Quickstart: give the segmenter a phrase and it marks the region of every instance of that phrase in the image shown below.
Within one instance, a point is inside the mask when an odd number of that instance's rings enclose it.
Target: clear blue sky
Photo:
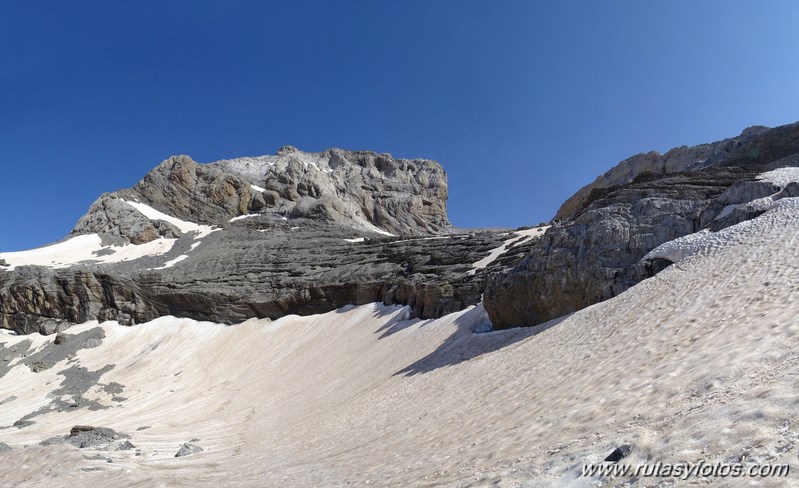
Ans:
[[[612,166],[633,153],[701,143],[736,135],[748,125],[778,125],[799,120],[799,1],[471,1],[461,0],[219,1],[16,1],[0,3],[0,160],[2,164],[0,250],[20,250],[62,238],[100,193],[134,185],[153,166],[172,154],[188,154],[201,163],[236,156],[270,154],[287,143],[312,152],[327,148],[370,149],[403,157],[428,157],[442,162],[450,178],[450,220],[462,227],[530,225],[551,218],[562,200]]]

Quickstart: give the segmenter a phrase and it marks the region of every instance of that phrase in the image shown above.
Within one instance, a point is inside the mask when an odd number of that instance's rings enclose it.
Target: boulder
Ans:
[[[175,455],[175,458],[188,456],[202,452],[203,452],[203,448],[193,444],[189,443],[184,443]]]

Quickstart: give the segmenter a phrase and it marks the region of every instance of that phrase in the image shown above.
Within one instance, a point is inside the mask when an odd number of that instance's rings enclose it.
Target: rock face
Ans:
[[[316,227],[307,222],[305,228],[291,230],[288,223],[274,227],[257,219],[249,219],[208,236],[189,258],[168,269],[138,269],[136,264],[100,265],[54,270],[36,267],[26,267],[0,275],[0,319],[4,327],[15,328],[20,333],[39,332],[46,316],[77,323],[93,320],[116,320],[123,324],[143,323],[166,314],[225,323],[236,323],[254,317],[275,319],[287,314],[307,314],[324,312],[349,304],[363,304],[377,301],[410,305],[414,317],[433,318],[479,303],[489,272],[516,263],[530,248],[531,242],[519,244],[491,265],[471,275],[472,265],[500,246],[507,237],[505,232],[485,232],[416,239],[384,238],[361,242],[349,242],[336,234],[337,230]]]
[[[265,190],[262,194],[268,211],[295,218],[319,218],[340,223],[351,222],[357,228],[372,230],[372,225],[395,235],[428,235],[440,233],[450,228],[446,213],[446,204],[448,191],[446,174],[437,162],[421,159],[394,159],[390,155],[364,151],[346,151],[334,148],[321,153],[306,153],[287,145],[274,156],[228,160],[215,163],[222,170],[250,179]]]
[[[287,146],[273,156],[228,160],[200,165],[187,156],[176,156],[161,163],[133,188],[102,195],[73,229],[71,239],[96,235],[100,247],[79,263],[59,266],[19,264],[11,258],[6,268],[0,268],[0,326],[22,333],[58,333],[70,324],[94,320],[115,320],[128,326],[168,315],[233,324],[254,317],[275,319],[287,314],[321,313],[349,304],[362,304],[377,301],[410,305],[414,317],[433,318],[479,303],[489,273],[516,264],[529,249],[533,241],[515,244],[486,268],[475,271],[472,266],[508,240],[508,231],[459,232],[451,228],[446,216],[447,185],[445,172],[434,161],[395,159],[385,154],[333,149],[320,153],[305,153]],[[162,250],[104,262],[102,258],[160,243]]]
[[[653,249],[663,243],[705,229],[715,231],[755,217],[765,211],[774,200],[795,194],[799,186],[786,180],[782,183],[756,180],[757,175],[776,168],[799,165],[799,123],[772,129],[759,127],[748,129],[740,137],[708,145],[676,149],[662,156],[652,153],[629,158],[568,200],[557,214],[563,219],[553,226],[514,269],[497,273],[490,278],[484,296],[484,305],[495,328],[536,325],[615,296],[644,279],[652,276],[670,263],[661,259],[641,260]]]
[[[557,212],[555,219],[562,220],[573,218],[591,202],[616,187],[630,183],[639,175],[643,173],[665,174],[698,170],[711,167],[742,165],[764,165],[795,154],[799,143],[799,122],[771,129],[763,126],[755,126],[745,129],[739,136],[712,143],[690,147],[684,146],[673,149],[664,154],[653,152],[638,154],[623,161],[566,200]]]
[[[551,227],[515,269],[491,277],[484,298],[484,304],[495,328],[536,325],[614,296],[663,269],[667,263],[653,262],[639,262],[644,255],[659,244],[697,231],[699,218],[710,202],[738,179],[754,175],[740,171],[727,170],[718,172],[685,173],[650,179],[641,177],[595,201],[575,219]]]
[[[406,160],[372,152],[331,149],[321,153],[307,153],[285,146],[274,156],[226,160],[210,164],[198,164],[187,156],[177,156],[164,161],[133,188],[101,196],[71,232],[75,235],[94,233],[119,237],[133,244],[140,244],[162,237],[169,238],[181,235],[180,230],[167,222],[150,220],[126,202],[141,202],[172,217],[201,224],[225,226],[232,218],[256,214],[276,220],[308,219],[326,222],[364,232],[410,236],[433,235],[450,230],[446,212],[447,188],[446,174],[437,162],[422,159]]]

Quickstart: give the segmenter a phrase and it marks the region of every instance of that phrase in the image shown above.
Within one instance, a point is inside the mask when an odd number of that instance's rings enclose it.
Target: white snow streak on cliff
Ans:
[[[197,232],[196,238],[201,238],[206,236],[215,230],[213,227],[182,220],[159,211],[143,203],[121,200],[135,209],[150,220],[159,220],[167,222],[175,226],[183,233]]]
[[[500,256],[507,252],[508,249],[517,245],[525,243],[543,234],[550,226],[544,226],[518,231],[514,231],[509,239],[505,240],[502,245],[492,250],[487,256],[472,264],[473,268],[466,273],[469,275],[474,275],[478,269],[483,269],[496,260]]]

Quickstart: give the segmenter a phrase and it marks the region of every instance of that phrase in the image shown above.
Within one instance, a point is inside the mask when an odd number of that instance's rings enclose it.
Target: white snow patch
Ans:
[[[155,270],[160,270],[169,268],[173,266],[178,263],[183,261],[189,257],[188,254],[183,254],[172,260],[166,262],[163,266],[154,268],[151,268]],[[201,240],[193,243],[187,253],[194,251],[201,243]]]
[[[358,216],[353,219],[356,224],[357,224],[364,230],[375,233],[391,237],[395,237],[395,235],[383,229],[376,226],[364,218]]]
[[[785,167],[759,174],[757,177],[758,180],[767,182],[783,188],[789,184],[794,182],[799,183],[799,168],[795,167]],[[777,193],[769,196],[743,203],[728,205],[724,208],[714,220],[719,220],[725,218],[737,209],[746,209],[763,212],[769,210],[773,205],[776,200]]]
[[[360,237],[359,238],[343,239],[347,242],[353,243],[357,243],[364,242],[366,238]]]
[[[669,260],[673,263],[677,263],[689,256],[699,253],[706,244],[708,239],[712,239],[713,235],[707,228],[701,231],[674,239],[658,246],[647,254],[642,260],[656,259],[657,258]]]
[[[754,219],[745,221],[713,233],[707,229],[669,241],[658,246],[643,257],[642,261],[656,258],[665,259],[677,263],[691,256],[698,255],[703,255],[721,247],[734,244],[741,244],[745,236],[749,234],[759,219],[767,218],[772,212],[783,210],[799,211],[799,198],[784,198],[772,203],[769,210]]]
[[[483,269],[493,262],[510,248],[528,241],[543,234],[548,227],[534,228],[512,232],[510,238],[506,239],[502,245],[492,250],[487,256],[472,264],[473,269],[468,271],[466,275],[474,275],[478,269]]]
[[[230,219],[229,222],[234,222],[254,217],[256,217],[260,214],[245,214],[247,215],[243,215],[235,217]]]
[[[185,255],[181,255],[174,259],[167,262],[162,266],[160,267],[153,268],[151,269],[157,270],[161,270],[169,268],[182,261],[183,261],[189,257],[188,255],[184,254]]]
[[[25,251],[0,253],[0,259],[4,259],[10,266],[0,268],[0,271],[10,271],[20,266],[40,266],[58,269],[70,267],[82,263],[108,264],[130,261],[146,257],[160,256],[169,252],[173,247],[177,239],[159,238],[143,244],[103,245],[101,238],[97,233],[72,237],[64,241],[40,248]],[[147,205],[137,202],[122,200],[149,219],[167,221],[184,233],[196,232],[195,240],[204,237],[217,230],[213,227],[181,220],[158,211]],[[158,269],[165,269],[189,257],[184,255],[170,261]],[[197,242],[192,245],[192,250],[201,243]]]
[[[704,253],[714,248],[730,243],[740,241],[741,236],[752,224],[752,219],[721,230],[714,233],[706,229],[662,244],[648,253],[642,260],[658,258],[665,259],[677,263],[690,256]],[[798,204],[797,198],[785,198],[775,201],[776,193],[773,195],[738,204],[727,205],[713,220],[719,220],[728,216],[737,209],[748,209],[754,211],[764,212],[761,217],[775,210],[795,208]],[[799,183],[799,167],[785,167],[766,172],[758,175],[756,179],[771,183],[777,186],[784,187],[793,182]]]
[[[424,237],[406,239],[391,241],[390,245],[391,244],[395,244],[415,241],[432,240],[436,240],[454,238],[461,238],[465,236],[451,235],[446,236]]]
[[[514,243],[512,246],[513,247],[526,243],[537,237],[542,236],[550,226],[548,225],[546,226],[537,227],[516,232],[516,234],[524,236],[524,238]]]
[[[27,251],[0,253],[0,259],[4,259],[10,266],[2,268],[0,270],[11,270],[20,266],[41,266],[59,269],[69,267],[83,262],[114,263],[132,260],[148,256],[162,255],[171,250],[176,240],[161,238],[139,245],[130,244],[122,246],[103,246],[101,237],[95,233],[88,235],[80,235],[52,245]],[[106,254],[109,250],[113,253]]]
[[[175,226],[183,233],[195,232],[199,233],[196,238],[202,238],[217,230],[210,226],[204,225],[182,220],[159,211],[145,204],[125,200],[121,200],[134,208],[150,220],[159,220],[167,222]]]
[[[780,168],[757,175],[757,180],[765,181],[781,187],[784,187],[793,182],[799,183],[799,167],[787,167],[783,168]]]
[[[267,190],[263,188],[253,184],[250,184],[251,188],[254,190],[262,193],[267,191]]]
[[[325,157],[322,153],[308,153],[299,151],[283,157],[295,158],[301,162],[306,170],[310,167],[312,167],[318,171],[322,171],[326,173],[332,173],[333,171],[329,166],[329,157]]]

